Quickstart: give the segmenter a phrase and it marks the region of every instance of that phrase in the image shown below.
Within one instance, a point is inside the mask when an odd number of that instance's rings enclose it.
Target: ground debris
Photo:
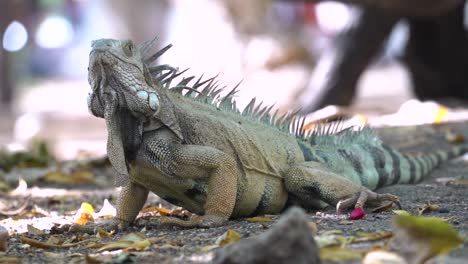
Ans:
[[[219,249],[216,253],[213,263],[220,264],[231,263],[229,264],[240,263],[320,263],[318,250],[309,226],[309,222],[305,213],[302,209],[295,207],[288,210],[272,228],[259,236],[242,240],[229,246]]]

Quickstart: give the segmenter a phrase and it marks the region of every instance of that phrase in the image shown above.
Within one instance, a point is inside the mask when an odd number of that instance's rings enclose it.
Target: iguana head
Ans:
[[[128,173],[127,160],[133,156],[141,143],[143,131],[143,123],[158,112],[160,108],[159,95],[154,87],[153,81],[143,60],[140,48],[135,46],[133,41],[106,39],[92,41],[92,48],[90,55],[88,79],[91,87],[91,91],[88,97],[88,108],[94,116],[105,118],[108,132],[107,152],[111,163],[121,177],[117,177],[117,183],[121,182]]]
[[[159,96],[153,87],[153,81],[145,65],[139,48],[130,40],[99,39],[92,42],[92,49],[90,55],[88,80],[93,89],[88,98],[88,107],[93,114],[99,117],[104,117],[104,113],[107,112],[106,108],[113,107],[118,107],[127,109],[137,118],[142,118],[152,116],[159,108]]]

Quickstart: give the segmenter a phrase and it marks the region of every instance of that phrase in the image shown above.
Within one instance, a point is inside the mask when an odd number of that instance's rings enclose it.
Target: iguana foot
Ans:
[[[112,219],[103,220],[102,222],[84,225],[80,225],[74,224],[70,226],[69,224],[68,227],[68,232],[75,233],[83,233],[94,234],[96,233],[98,229],[102,229],[108,232],[114,231],[117,232],[126,228],[129,224],[128,222],[120,219],[114,218],[110,218]],[[62,229],[64,228],[63,226]]]
[[[197,216],[193,217],[189,220],[183,220],[178,218],[172,217],[161,217],[161,222],[164,224],[168,225],[172,225],[184,227],[201,227],[206,228],[215,227],[220,225],[227,221],[228,220],[223,217],[210,215],[207,215],[203,216]]]
[[[390,201],[395,204],[401,209],[401,205],[398,197],[394,195],[390,194],[382,194],[376,193],[367,189],[360,191],[351,197],[343,200],[341,200],[337,203],[336,208],[337,214],[340,214],[343,209],[350,208],[354,206],[354,208],[363,208],[367,202],[376,203],[376,202],[380,203],[384,201]]]

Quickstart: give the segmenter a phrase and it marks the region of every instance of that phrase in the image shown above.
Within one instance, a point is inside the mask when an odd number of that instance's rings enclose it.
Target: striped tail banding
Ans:
[[[442,163],[446,161],[462,155],[468,152],[468,145],[453,146],[451,150],[441,150],[425,154],[413,156],[414,155],[403,154],[388,147],[384,147],[389,154],[391,155],[393,164],[392,165],[393,170],[392,173],[392,177],[388,177],[391,181],[383,182],[379,181],[378,187],[395,184],[404,183],[417,183],[424,179],[434,169]]]

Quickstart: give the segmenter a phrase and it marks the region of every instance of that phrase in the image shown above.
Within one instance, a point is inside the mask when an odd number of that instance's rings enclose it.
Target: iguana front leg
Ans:
[[[206,146],[194,145],[186,145],[175,143],[168,143],[165,141],[157,141],[153,144],[149,144],[148,149],[152,153],[150,163],[154,164],[167,177],[179,177],[183,179],[206,179],[208,188],[203,217],[196,218],[191,221],[182,222],[177,219],[170,218],[166,218],[164,222],[171,224],[186,226],[194,226],[211,227],[221,224],[229,219],[234,209],[237,191],[237,181],[239,172],[236,161],[234,157],[215,148]]]
[[[117,203],[117,212],[116,217],[101,222],[88,225],[72,225],[69,230],[72,232],[79,232],[92,234],[95,233],[98,228],[101,228],[107,231],[115,230],[116,231],[124,229],[135,219],[139,212],[142,208],[147,199],[148,194],[148,190],[142,186],[138,184],[129,181],[126,186],[122,187]]]
[[[285,177],[285,185],[288,191],[298,198],[302,202],[306,204],[318,204],[321,200],[331,205],[336,205],[337,214],[343,209],[351,207],[363,207],[367,203],[377,203],[388,200],[399,205],[399,201],[396,196],[389,194],[378,194],[361,185],[346,178],[332,171],[322,164],[313,161],[293,166],[287,171]]]

